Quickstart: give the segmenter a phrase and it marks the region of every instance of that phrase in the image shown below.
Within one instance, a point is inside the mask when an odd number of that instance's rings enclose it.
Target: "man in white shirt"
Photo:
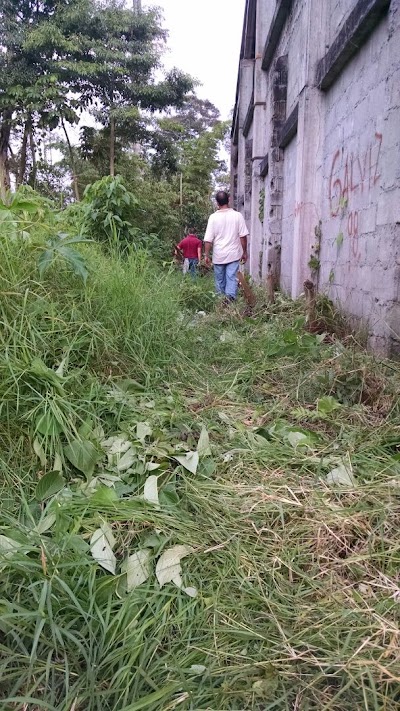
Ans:
[[[240,261],[247,262],[247,243],[248,231],[243,216],[238,212],[229,207],[229,194],[225,191],[219,191],[216,195],[218,210],[210,216],[204,238],[205,252],[205,262],[208,267],[211,263],[210,255],[211,245],[213,249],[213,260],[216,289],[217,293],[225,295],[227,302],[236,300],[238,286],[237,277]]]

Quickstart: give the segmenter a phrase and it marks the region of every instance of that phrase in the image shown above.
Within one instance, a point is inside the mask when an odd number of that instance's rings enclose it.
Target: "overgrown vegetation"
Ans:
[[[391,362],[377,362],[351,340],[306,332],[303,303],[278,298],[275,305],[264,304],[262,292],[253,318],[242,317],[241,310],[220,311],[207,276],[193,283],[168,267],[159,268],[142,248],[103,251],[97,242],[72,243],[73,256],[53,253],[40,272],[40,256],[49,249],[48,240],[73,238],[76,216],[69,211],[57,213],[32,193],[16,197],[0,225],[1,354],[0,359],[1,516],[0,533],[0,699],[6,710],[115,711],[186,709],[369,709],[397,710],[399,701],[399,492],[400,470],[399,366]],[[87,270],[86,285],[74,260]]]
[[[156,235],[167,253],[188,228],[203,232],[211,209],[210,197],[216,182],[222,187],[227,183],[226,166],[220,155],[228,127],[220,118],[218,109],[206,100],[200,99],[194,94],[195,81],[179,69],[163,72],[162,59],[167,34],[158,8],[142,9],[138,3],[127,3],[122,0],[71,0],[67,3],[57,0],[5,0],[0,7],[0,195],[5,202],[8,190],[27,184],[61,206],[82,200],[88,189],[95,198],[94,184],[115,192],[107,196],[108,203],[121,199],[121,179],[125,192],[125,210],[134,221],[135,235]],[[124,223],[118,231],[131,234],[132,226]],[[104,230],[95,230],[95,239],[104,240]],[[106,220],[113,214],[106,206],[103,210]],[[117,182],[104,183],[117,174]]]

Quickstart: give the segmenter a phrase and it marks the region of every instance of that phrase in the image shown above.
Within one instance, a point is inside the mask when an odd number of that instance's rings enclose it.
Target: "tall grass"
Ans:
[[[158,267],[142,252],[104,255],[95,244],[80,247],[91,269],[86,287],[60,262],[39,279],[33,243],[2,234],[0,241],[0,498],[0,706],[8,711],[134,711],[274,709],[281,711],[364,709],[394,711],[399,705],[399,483],[400,422],[398,406],[399,368],[394,363],[377,362],[359,348],[305,333],[302,301],[293,304],[280,297],[272,307],[262,301],[251,319],[243,318],[240,309],[220,313],[214,306],[209,279],[194,284]],[[160,588],[155,575],[156,560],[172,545],[189,545],[193,550],[182,562],[183,585],[198,589],[193,599],[171,582]],[[92,533],[107,522],[115,537],[116,576],[104,570],[89,553]],[[122,561],[142,548],[151,550],[151,576],[129,593]],[[121,472],[106,460],[104,441],[111,436],[132,442],[133,462]],[[99,463],[85,473],[67,459],[68,443],[88,442]],[[174,458],[195,450],[203,430],[208,432],[211,450],[202,455],[194,475]],[[36,486],[55,467],[64,478],[60,491],[41,497]],[[156,507],[143,499],[145,481],[154,467],[161,504]],[[331,472],[340,467],[348,481],[335,481]]]

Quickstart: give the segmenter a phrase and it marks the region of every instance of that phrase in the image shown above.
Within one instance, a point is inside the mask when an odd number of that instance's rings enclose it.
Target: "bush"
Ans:
[[[84,199],[82,203],[83,215],[83,231],[85,235],[92,239],[108,245],[115,241],[124,246],[129,245],[138,235],[138,231],[134,228],[133,221],[134,210],[137,205],[137,199],[125,186],[121,176],[114,177],[106,176],[85,188]]]

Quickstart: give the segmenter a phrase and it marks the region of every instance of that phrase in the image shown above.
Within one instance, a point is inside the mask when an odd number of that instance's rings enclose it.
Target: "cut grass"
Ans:
[[[261,710],[356,709],[395,711],[400,701],[399,617],[400,425],[397,398],[400,370],[396,364],[379,363],[359,349],[304,332],[303,304],[280,299],[272,306],[262,303],[252,319],[243,319],[238,311],[194,317],[193,303],[211,307],[209,279],[183,288],[180,275],[157,273],[140,254],[124,264],[90,250],[93,270],[86,292],[66,274],[50,274],[44,284],[35,282],[33,263],[18,264],[24,249],[10,246],[4,279],[21,298],[5,297],[2,304],[3,357],[0,361],[2,509],[0,533],[19,547],[2,555],[0,614],[0,697],[3,709],[75,711]],[[72,467],[63,454],[65,444],[78,436],[100,445],[99,424],[107,437],[118,434],[135,442],[135,463],[115,486],[87,490],[84,475]],[[182,563],[184,585],[197,587],[197,597],[191,598],[171,582],[160,589],[154,573],[155,561],[169,546],[185,544],[195,549]],[[89,542],[94,530],[108,521],[116,540],[117,576],[105,572],[90,555]],[[152,552],[152,576],[128,594],[121,564],[126,556],[148,546]],[[60,453],[67,487],[43,504],[35,500],[35,487],[42,474],[52,468],[55,453]],[[201,457],[195,476],[176,463],[174,454],[195,450],[202,426],[209,432],[212,456]],[[147,463],[157,464],[160,509],[142,500]],[[37,414],[44,408],[55,415],[62,431],[44,435],[37,431]],[[355,478],[353,486],[328,485],[327,474],[340,464]],[[65,356],[65,370],[59,382],[31,365],[36,357],[54,372]],[[153,433],[140,441],[135,435],[137,422],[147,422]],[[42,466],[31,448],[37,436],[48,462]],[[324,409],[320,400],[331,395],[336,409]],[[104,473],[104,457],[94,474]]]

